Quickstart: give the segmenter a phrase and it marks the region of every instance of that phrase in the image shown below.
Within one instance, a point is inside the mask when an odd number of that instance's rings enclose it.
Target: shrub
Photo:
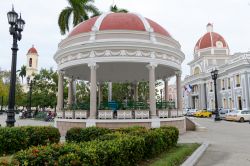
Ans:
[[[164,127],[156,129],[152,129],[148,130],[140,127],[134,127],[126,129],[120,129],[114,132],[108,129],[94,128],[83,129],[75,128],[69,132],[69,135],[72,140],[74,139],[73,143],[57,144],[52,144],[45,146],[32,147],[29,149],[20,151],[13,156],[13,162],[17,163],[17,165],[45,165],[49,166],[56,165],[72,165],[79,166],[77,165],[98,166],[135,166],[144,158],[150,158],[160,153],[165,150],[168,150],[171,146],[175,146],[177,142],[179,133],[177,128],[171,127]],[[77,136],[83,137],[75,142]],[[86,136],[93,136],[90,138]],[[81,142],[83,140],[86,142]]]
[[[49,143],[58,143],[60,139],[60,135],[59,130],[53,127],[11,127],[13,128],[3,127],[5,128],[0,128],[0,155],[7,154],[12,154],[22,149],[25,149],[31,146],[41,145],[45,145]]]
[[[148,130],[144,128],[133,128],[129,130],[127,130],[129,135],[138,136],[142,137],[145,141],[146,147],[144,151],[144,158],[149,158],[158,154],[162,152],[168,148],[168,147],[175,146],[178,140],[178,137],[179,133],[177,128],[173,127],[162,127],[160,128],[152,129]]]
[[[81,142],[94,140],[101,136],[105,134],[107,134],[113,132],[109,129],[105,128],[91,127],[87,127],[89,128],[72,128],[69,130],[67,132],[65,137],[67,142]]]
[[[134,166],[142,159],[145,143],[143,138],[130,136],[125,136],[114,140],[102,141],[97,140],[88,142],[84,142],[76,144],[72,143],[60,144],[55,144],[44,146],[33,147],[27,150],[23,150],[17,153],[13,157],[13,162],[18,163],[18,165],[46,165],[50,166],[55,165],[74,165],[103,166],[107,165],[110,166]]]

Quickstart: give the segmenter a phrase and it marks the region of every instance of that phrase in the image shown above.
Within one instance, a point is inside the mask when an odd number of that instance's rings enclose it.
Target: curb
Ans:
[[[192,155],[180,166],[194,166],[199,160],[202,156],[206,150],[208,148],[209,144],[208,142],[203,142],[201,146],[197,149],[196,149]]]

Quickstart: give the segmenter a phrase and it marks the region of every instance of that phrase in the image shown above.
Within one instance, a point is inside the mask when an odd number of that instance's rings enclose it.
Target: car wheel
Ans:
[[[213,115],[209,114],[209,118],[210,117]]]
[[[241,124],[243,121],[244,123],[244,118],[242,116],[240,119]]]
[[[201,118],[203,118],[203,115],[201,115]]]

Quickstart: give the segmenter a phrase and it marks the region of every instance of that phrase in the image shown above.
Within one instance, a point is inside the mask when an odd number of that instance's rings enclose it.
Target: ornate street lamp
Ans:
[[[211,73],[212,78],[214,82],[214,86],[215,100],[215,119],[213,120],[218,121],[220,120],[218,107],[217,94],[216,82],[218,75],[218,70],[216,69],[214,70],[212,70]]]
[[[18,14],[15,12],[13,6],[11,11],[7,13],[8,21],[10,25],[9,31],[10,33],[13,37],[13,45],[11,49],[12,49],[12,57],[11,72],[10,83],[9,94],[8,107],[6,124],[9,128],[10,127],[14,126],[15,120],[15,112],[14,108],[15,104],[15,97],[16,79],[16,69],[17,53],[18,49],[17,40],[19,40],[20,41],[22,37],[21,32],[22,32],[24,28],[25,22],[21,17],[21,13],[19,18],[18,19]]]

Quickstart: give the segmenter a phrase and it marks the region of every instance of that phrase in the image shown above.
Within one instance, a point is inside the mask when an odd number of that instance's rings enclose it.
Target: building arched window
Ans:
[[[29,61],[29,67],[32,67],[32,58],[30,58]]]
[[[200,72],[201,72],[199,67],[195,67],[194,71],[194,75],[200,74]]]

